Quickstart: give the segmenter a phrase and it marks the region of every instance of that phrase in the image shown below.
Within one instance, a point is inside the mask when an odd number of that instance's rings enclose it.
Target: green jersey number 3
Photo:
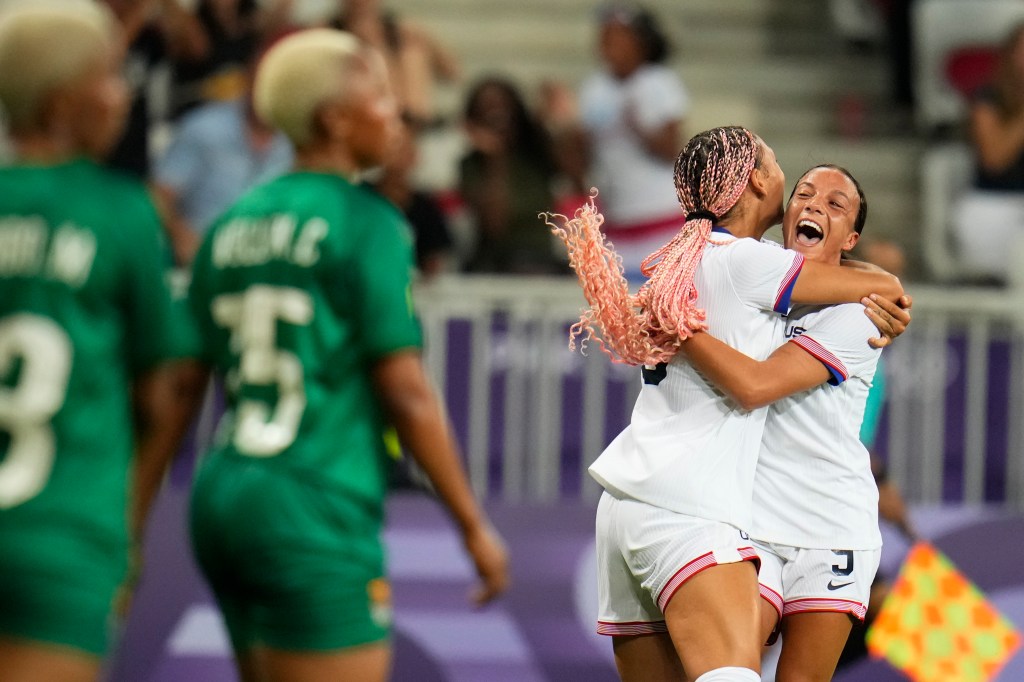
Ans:
[[[0,384],[0,432],[6,432],[9,437],[6,455],[0,462],[0,509],[12,508],[33,498],[43,490],[52,471],[56,450],[56,441],[51,422],[64,403],[72,364],[72,345],[65,331],[50,319],[33,314],[15,314],[0,320],[0,377],[16,374],[16,381],[10,386]]]
[[[278,321],[300,326],[310,325],[315,308],[311,296],[301,289],[266,285],[253,285],[241,293],[220,295],[211,302],[212,317],[217,324],[231,331],[231,348],[240,355],[235,377],[229,377],[239,386],[274,386],[277,390],[277,401],[273,406],[261,400],[243,399],[238,401],[233,443],[240,453],[256,457],[270,457],[278,454],[294,442],[306,404],[303,367],[299,358],[290,352],[276,347]]]

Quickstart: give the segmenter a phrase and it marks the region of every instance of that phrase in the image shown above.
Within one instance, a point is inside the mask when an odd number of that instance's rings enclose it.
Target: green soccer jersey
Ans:
[[[27,551],[12,551],[21,538],[31,538],[34,550],[44,551],[49,538],[62,533],[90,539],[101,552],[126,546],[128,472],[134,444],[130,397],[133,376],[170,357],[188,352],[183,306],[175,319],[165,274],[168,265],[158,216],[142,184],[83,159],[53,166],[17,166],[0,169],[0,573],[13,568]]]
[[[421,345],[421,332],[411,304],[412,234],[398,210],[377,194],[334,175],[297,171],[251,191],[214,224],[196,258],[189,299],[201,334],[205,359],[225,377],[228,408],[210,459],[254,463],[317,484],[325,484],[379,509],[385,492],[384,420],[371,383],[373,361],[389,354]]]

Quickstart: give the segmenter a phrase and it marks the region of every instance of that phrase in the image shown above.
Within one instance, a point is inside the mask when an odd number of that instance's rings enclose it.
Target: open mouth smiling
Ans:
[[[796,241],[800,244],[806,246],[812,246],[817,244],[822,241],[824,234],[822,227],[813,221],[808,219],[804,219],[799,221],[796,227]]]

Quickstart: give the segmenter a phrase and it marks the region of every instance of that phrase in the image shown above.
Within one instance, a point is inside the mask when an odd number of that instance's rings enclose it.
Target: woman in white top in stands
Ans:
[[[603,68],[584,80],[579,96],[580,121],[586,133],[594,183],[601,188],[601,209],[607,220],[603,228],[624,261],[626,274],[632,279],[640,279],[639,265],[644,257],[672,238],[680,226],[680,216],[672,181],[672,167],[680,146],[684,122],[690,108],[690,97],[678,74],[664,63],[669,55],[669,44],[654,15],[630,3],[614,1],[603,9],[600,18],[600,51]]]
[[[880,352],[866,341],[876,328],[859,303],[830,306],[794,306],[776,339],[777,349],[762,362],[701,333],[682,346],[685,356],[700,372],[746,410],[757,410],[770,403],[755,474],[751,534],[761,561],[760,572],[762,627],[765,639],[781,624],[783,646],[776,677],[783,681],[824,682],[831,679],[855,618],[863,622],[882,544],[878,524],[878,491],[872,474],[869,454],[858,435]],[[785,245],[810,261],[839,265],[843,254],[856,245],[867,217],[867,204],[859,184],[846,169],[825,164],[811,169],[798,180],[786,210],[783,227]]]
[[[992,82],[974,93],[970,107],[969,130],[975,162],[975,175],[972,188],[957,201],[953,210],[959,258],[980,274],[987,274],[1004,281],[1013,278],[1013,270],[1019,259],[1024,257],[1024,23],[1012,30],[1001,50],[997,70]]]
[[[760,654],[756,555],[746,531],[751,527],[754,472],[767,409],[743,410],[709,383],[687,362],[673,360],[684,340],[701,328],[758,360],[769,356],[790,301],[825,303],[856,302],[873,291],[892,301],[904,294],[897,279],[889,275],[806,261],[801,254],[759,240],[781,218],[784,177],[769,146],[742,127],[707,130],[690,140],[675,164],[675,187],[687,219],[675,237],[642,263],[647,282],[631,295],[619,261],[599,230],[602,218],[590,204],[554,231],[565,241],[590,306],[573,331],[588,336],[599,332],[599,342],[617,361],[643,366],[643,386],[630,423],[590,468],[605,490],[597,512],[597,548],[599,568],[599,632],[611,635],[620,677],[625,681],[692,680],[699,682],[752,682],[759,680]]]

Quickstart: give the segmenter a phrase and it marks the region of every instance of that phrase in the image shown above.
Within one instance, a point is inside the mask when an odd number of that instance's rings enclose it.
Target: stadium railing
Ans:
[[[611,363],[592,341],[584,354],[567,350],[567,332],[585,303],[574,278],[443,276],[419,287],[415,296],[426,333],[426,363],[447,401],[456,430],[466,452],[471,481],[479,494],[514,501],[549,502],[570,496],[592,503],[599,491],[585,469],[626,424],[641,381],[638,370]],[[884,354],[888,391],[876,452],[887,461],[891,475],[911,502],[989,503],[1024,509],[1024,292],[1010,289],[974,289],[907,286],[915,301],[911,328]]]

